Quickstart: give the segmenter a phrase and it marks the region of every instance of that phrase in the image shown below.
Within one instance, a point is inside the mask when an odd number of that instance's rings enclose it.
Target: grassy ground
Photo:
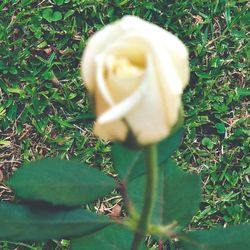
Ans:
[[[189,48],[191,63],[191,81],[183,97],[186,118],[185,122],[186,132],[182,146],[175,156],[180,166],[187,170],[201,173],[203,181],[203,194],[201,207],[189,227],[194,228],[209,228],[219,224],[245,223],[249,221],[250,171],[250,115],[249,102],[250,90],[247,84],[247,63],[250,57],[248,40],[249,36],[249,7],[246,0],[219,0],[143,1],[135,0],[113,1],[55,0],[47,1],[17,0],[2,0],[0,4],[0,178],[0,200],[12,200],[12,192],[1,181],[8,179],[12,172],[24,162],[48,156],[60,156],[64,158],[77,158],[107,172],[112,171],[108,144],[95,138],[92,134],[91,129],[94,118],[91,112],[86,95],[86,91],[79,78],[79,61],[87,39],[91,34],[105,25],[127,14],[133,14],[162,26],[180,37]],[[31,243],[24,246],[6,243],[0,243],[0,249],[43,249],[56,249],[57,244],[62,248],[67,248],[67,242],[54,243],[44,246]]]

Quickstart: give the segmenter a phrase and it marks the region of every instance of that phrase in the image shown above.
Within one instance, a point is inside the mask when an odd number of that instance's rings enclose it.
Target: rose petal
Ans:
[[[95,74],[96,74],[95,61],[96,55],[100,54],[107,45],[114,42],[115,40],[119,38],[120,31],[118,26],[114,22],[113,24],[107,25],[107,26],[96,33],[89,39],[85,49],[82,57],[81,70],[82,77],[87,86],[88,90],[91,92],[95,91],[94,90],[96,77]]]
[[[125,117],[125,118],[137,140],[141,144],[149,144],[158,141],[166,136],[169,132],[169,126],[167,126],[167,121],[164,109],[164,106],[161,97],[160,90],[158,87],[158,79],[155,74],[154,69],[152,58],[148,58],[147,76],[144,84],[147,85],[147,90],[145,94],[141,100]]]
[[[114,101],[109,90],[107,86],[106,79],[104,78],[105,70],[105,54],[102,54],[96,57],[96,89],[98,89],[105,100],[110,106],[114,105]]]
[[[142,94],[145,90],[143,79],[139,85],[136,81],[133,87],[132,85],[133,90],[131,95],[127,97],[128,93],[124,93],[124,99],[120,102],[116,102],[121,100],[117,97],[117,88],[113,86],[109,83],[105,73],[105,60],[107,60],[110,55],[121,55],[124,51],[126,56],[131,56],[140,66],[144,66],[145,62],[140,62],[139,57],[142,56],[138,54],[138,51],[142,51],[144,48],[142,41],[133,37],[134,38],[129,40],[125,38],[115,43],[109,47],[96,57],[96,66],[97,70],[96,79],[96,88],[100,93],[100,94],[105,101],[111,108],[104,114],[98,113],[98,122],[103,123],[113,121],[122,117],[139,101],[142,96]],[[131,44],[134,52],[136,50],[136,56],[132,57],[134,54],[131,49]],[[127,83],[127,85],[131,85],[131,83]],[[135,80],[141,80],[140,79]]]
[[[171,63],[175,69],[176,72],[180,79],[181,79],[182,89],[184,89],[188,83],[189,79],[189,68],[188,53],[187,49],[183,43],[177,37],[172,34],[168,32],[167,31],[161,39],[159,38],[161,42],[163,52],[165,47],[166,52],[171,60]],[[157,36],[153,38],[157,39]]]
[[[111,106],[107,103],[98,89],[96,89],[95,94],[95,110],[97,117],[101,115],[103,113],[107,111],[110,107]]]
[[[97,121],[94,125],[94,133],[100,137],[107,140],[118,141],[123,141],[125,140],[127,136],[128,130],[127,126],[125,125],[123,121],[119,120],[114,121],[106,123],[99,123],[98,120]]]
[[[180,39],[171,33],[156,25],[143,20],[135,16],[126,16],[121,20],[120,27],[129,34],[131,34],[135,32],[146,37],[151,40],[153,40],[154,47],[161,48],[162,52],[165,50],[171,59],[172,63],[173,63],[178,75],[180,76],[183,89],[188,84],[189,76],[188,52],[186,47]]]
[[[109,105],[113,106],[118,100],[119,102],[121,98],[115,98],[119,95],[116,87],[112,86],[108,80],[105,72],[109,69],[105,67],[111,55],[120,56],[124,55],[125,59],[130,59],[132,60],[141,67],[145,67],[145,60],[142,56],[143,52],[143,45],[140,40],[138,45],[136,39],[133,39],[133,41],[129,41],[125,35],[124,39],[120,38],[118,41],[113,43],[112,46],[108,46],[102,53],[95,57],[96,73],[96,87],[101,93],[103,97]],[[137,88],[139,84],[135,80],[134,85],[132,81],[125,87],[131,90],[127,92],[131,92]],[[123,95],[124,93],[124,98],[127,96],[122,89]],[[138,78],[138,76],[135,77]]]
[[[179,110],[181,103],[181,99],[180,97],[183,91],[182,86],[181,80],[176,70],[173,66],[173,64],[167,53],[165,53],[159,48],[152,48],[154,52],[152,60],[154,61],[154,67],[155,71],[154,73],[158,79],[158,86],[160,90],[160,94],[162,98],[165,111],[167,118],[167,122],[169,126],[173,126],[177,121],[179,114],[178,110]]]
[[[142,98],[144,98],[146,90],[147,91],[148,90],[147,85],[147,81],[144,80],[142,83],[134,93],[119,103],[118,103],[105,112],[97,118],[97,120],[98,122],[103,124],[104,123],[111,122],[120,119],[124,118],[124,117],[129,111],[135,107],[135,105],[139,103]]]
[[[106,65],[106,83],[112,97],[116,103],[127,97],[136,90],[143,80],[144,76],[144,69],[146,64],[145,53],[137,44],[133,43],[128,43],[120,42],[110,49],[111,50],[106,51],[105,63]]]

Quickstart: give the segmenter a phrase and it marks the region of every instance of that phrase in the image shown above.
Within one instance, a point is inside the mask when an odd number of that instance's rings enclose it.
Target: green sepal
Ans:
[[[144,153],[143,149],[137,150],[130,149],[119,143],[114,143],[112,146],[112,158],[114,163],[114,167],[117,173],[120,180],[125,183],[131,181],[136,178],[143,175],[145,173],[144,158]],[[169,158],[180,145],[184,130],[183,128],[179,128],[174,131],[171,135],[162,141],[157,145],[158,155],[158,163],[160,167],[163,163],[169,159]]]
[[[179,169],[173,161],[171,160],[163,164],[159,171],[157,187],[157,195],[156,197],[152,215],[152,223],[159,225],[172,225],[172,231],[178,232],[187,225],[197,210],[199,206],[201,194],[201,181],[199,175],[187,173]],[[127,189],[129,198],[139,213],[142,209],[144,197],[145,176],[134,179],[134,180],[128,184],[128,188]]]

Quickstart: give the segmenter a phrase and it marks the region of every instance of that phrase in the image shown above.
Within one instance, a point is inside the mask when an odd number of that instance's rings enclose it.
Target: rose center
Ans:
[[[109,55],[106,60],[106,73],[105,80],[107,81],[107,85],[109,89],[111,94],[115,101],[119,101],[130,95],[139,86],[142,81],[144,77],[145,70],[141,65],[137,65],[127,58],[125,57]]]
[[[128,78],[141,76],[143,73],[143,69],[140,68],[134,65],[126,58],[120,58],[110,57],[108,61],[107,60],[107,65],[110,69],[113,75],[120,78]]]

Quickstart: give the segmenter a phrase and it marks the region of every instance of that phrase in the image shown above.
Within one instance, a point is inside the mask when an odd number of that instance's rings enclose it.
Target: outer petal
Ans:
[[[158,80],[155,74],[153,64],[152,58],[148,58],[148,74],[146,79],[148,87],[147,91],[141,100],[125,117],[125,119],[129,125],[139,144],[147,144],[154,143],[164,138],[170,132],[168,127],[166,123],[166,118],[163,103],[161,97],[160,90],[158,87]]]
[[[101,93],[97,88],[94,94],[95,96],[95,110],[97,117],[101,115],[105,112],[110,108],[110,105],[106,102]]]
[[[107,25],[107,26],[94,34],[88,41],[82,57],[81,64],[81,71],[82,77],[87,85],[89,91],[93,92],[95,84],[95,73],[96,75],[95,66],[95,59],[96,55],[100,54],[104,48],[106,48],[109,44],[114,42],[115,40],[119,38],[121,32],[117,24],[119,22],[115,22],[117,23]]]
[[[108,110],[98,117],[98,122],[101,123],[105,123],[113,121],[120,119],[123,119],[127,113],[135,107],[144,97],[146,93],[146,91],[149,91],[148,86],[148,82],[146,78],[139,87],[133,94],[126,98],[122,101],[113,106]]]
[[[158,86],[160,90],[160,94],[163,101],[163,104],[166,116],[166,122],[170,128],[171,127],[174,126],[178,119],[181,102],[182,86],[182,81],[168,54],[164,51],[162,51],[160,47],[152,47],[153,55],[154,69],[154,73],[158,78]]]
[[[114,121],[106,123],[100,123],[97,121],[94,126],[94,133],[100,137],[107,140],[118,141],[125,141],[126,137],[127,137],[128,129],[124,122],[120,120],[115,120],[117,121]]]
[[[188,55],[188,51],[186,47],[177,37],[172,34],[168,32],[165,32],[164,37],[164,39],[160,39],[163,50],[165,48],[168,55],[176,71],[178,76],[180,77],[183,89],[185,88],[189,81],[189,66]]]
[[[96,80],[96,89],[95,91],[99,90],[103,98],[109,105],[109,106],[113,106],[114,105],[114,101],[110,92],[108,88],[106,80],[104,75],[105,73],[105,54],[101,54],[95,58],[96,60],[96,76],[95,74]]]
[[[160,47],[167,52],[176,70],[182,81],[183,89],[187,85],[189,78],[188,56],[188,52],[186,47],[180,39],[171,33],[156,25],[143,20],[137,17],[133,16],[125,16],[121,21],[121,25],[124,31],[131,33],[136,31],[142,35],[147,36],[149,39],[154,41],[154,47]]]
[[[127,127],[122,120],[115,120],[109,121],[105,123],[100,123],[98,119],[94,125],[94,133],[100,137],[107,140],[112,140],[123,141],[127,138],[128,129]],[[110,107],[108,103],[107,103],[98,89],[96,89],[95,93],[95,97],[96,105],[95,103],[97,117],[101,116],[101,114],[105,113]]]

